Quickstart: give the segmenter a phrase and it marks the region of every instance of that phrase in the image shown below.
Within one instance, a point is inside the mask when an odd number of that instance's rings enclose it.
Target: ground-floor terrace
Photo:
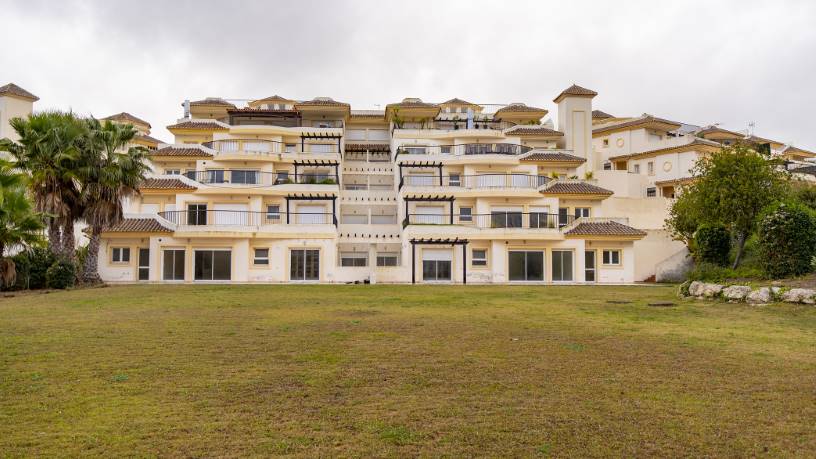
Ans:
[[[99,254],[100,273],[104,281],[114,283],[153,282],[158,283],[451,283],[459,284],[512,283],[629,283],[635,281],[634,241],[630,240],[546,239],[477,239],[404,236],[393,240],[346,240],[335,237],[327,238],[179,237],[171,233],[153,234],[116,234],[103,238]]]

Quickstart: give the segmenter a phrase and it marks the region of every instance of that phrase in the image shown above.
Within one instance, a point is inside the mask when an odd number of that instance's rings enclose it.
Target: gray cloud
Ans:
[[[126,2],[122,1],[54,2],[30,1],[0,1],[6,26],[1,29],[0,82],[13,81],[42,97],[36,108],[68,108],[101,116],[125,110],[152,122],[156,136],[168,142],[173,137],[163,128],[181,115],[181,100],[215,95],[232,98],[258,98],[275,93],[301,99],[322,95],[349,102],[356,108],[370,108],[410,96],[436,102],[455,96],[481,103],[525,102],[553,109],[552,97],[574,82],[599,91],[594,106],[617,115],[635,115],[645,112],[695,124],[719,123],[736,131],[755,121],[757,134],[816,149],[809,114],[816,102],[812,81],[816,66],[816,30],[810,24],[816,15],[816,3],[807,1],[771,2],[568,2],[454,1],[449,2],[333,1],[275,2],[263,1]]]

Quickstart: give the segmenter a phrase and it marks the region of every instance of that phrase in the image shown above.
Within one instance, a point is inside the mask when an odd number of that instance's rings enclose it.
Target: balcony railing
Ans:
[[[436,187],[440,186],[453,187],[457,187],[467,189],[494,189],[505,188],[528,189],[536,189],[553,179],[547,176],[522,174],[488,174],[466,175],[451,175],[443,176],[441,182],[438,175],[434,176],[429,174],[427,175],[407,175],[402,177],[402,182],[399,186]]]
[[[178,226],[195,227],[257,227],[271,225],[299,224],[306,225],[337,225],[336,217],[331,213],[290,212],[287,217],[287,213],[222,210],[185,210],[183,211],[169,211],[159,212],[158,215],[168,221]]]
[[[407,219],[403,220],[403,227],[410,225],[449,225],[453,224],[470,226],[481,229],[511,228],[530,229],[559,229],[571,224],[576,217],[569,215],[563,215],[540,212],[525,213],[509,211],[507,212],[493,212],[489,214],[409,214]]]
[[[210,169],[205,171],[188,171],[184,175],[188,178],[202,184],[227,184],[247,186],[267,186],[293,184],[337,185],[339,177],[332,173],[305,173],[291,174],[287,172],[268,172],[249,170]]]
[[[523,154],[532,150],[532,147],[522,145],[506,143],[474,143],[470,144],[444,145],[418,146],[420,145],[406,145],[400,146],[397,150],[397,156],[404,154],[452,156],[482,155],[493,154],[514,156]]]
[[[335,143],[307,143],[293,142],[289,143],[271,140],[259,139],[222,139],[202,143],[203,146],[213,149],[222,154],[228,154],[232,153],[259,156],[282,153],[340,154],[339,144]]]

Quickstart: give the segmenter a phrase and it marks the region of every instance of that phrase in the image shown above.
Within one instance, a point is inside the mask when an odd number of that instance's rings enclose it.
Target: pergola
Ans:
[[[338,153],[342,152],[341,145],[342,134],[326,133],[304,133],[300,135],[301,139],[301,152],[305,151],[305,139],[337,139],[337,143]]]
[[[422,195],[411,195],[403,198],[405,202],[405,224],[407,225],[409,221],[409,202],[449,202],[450,210],[449,214],[450,220],[450,224],[454,224],[454,206],[455,196],[444,196]]]
[[[285,197],[286,203],[286,223],[290,224],[290,201],[332,201],[332,222],[336,227],[338,223],[336,216],[336,203],[337,195],[311,194],[296,194],[294,195],[288,195]]]
[[[295,183],[299,183],[297,178],[298,176],[298,167],[332,166],[334,169],[335,182],[339,185],[339,162],[335,160],[317,159],[308,159],[306,160],[297,160],[293,162],[294,167],[294,171]]]
[[[412,246],[412,284],[416,284],[416,245],[449,245],[453,246],[460,245],[462,246],[462,262],[463,284],[467,284],[467,245],[470,241],[466,239],[459,239],[458,237],[453,239],[447,238],[444,239],[440,238],[435,239],[431,238],[413,238],[409,240]]]
[[[427,161],[421,161],[417,162],[400,163],[398,164],[399,172],[399,189],[401,189],[403,185],[403,171],[402,173],[404,167],[413,168],[435,168],[438,170],[439,178],[439,186],[443,186],[443,175],[442,168],[443,166],[441,162]]]

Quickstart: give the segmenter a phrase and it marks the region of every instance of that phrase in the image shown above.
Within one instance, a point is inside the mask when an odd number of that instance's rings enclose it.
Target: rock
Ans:
[[[703,283],[698,281],[693,281],[689,284],[688,291],[689,295],[692,296],[701,296],[702,294],[702,289]]]
[[[780,293],[782,289],[781,287],[777,286],[771,286],[770,289],[773,296],[778,296]]]
[[[714,297],[719,296],[723,289],[723,286],[718,284],[713,284],[705,283],[703,285],[701,295],[706,298],[710,298]]]
[[[793,303],[816,304],[816,299],[813,298],[816,297],[816,291],[811,289],[795,288],[783,293],[781,297],[783,302]]]
[[[748,303],[755,304],[768,304],[771,300],[771,290],[767,287],[763,287],[753,291],[747,295],[746,300]]]
[[[735,285],[723,289],[722,293],[723,297],[729,300],[736,301],[740,301],[744,300],[746,296],[751,293],[751,287],[747,286]]]

